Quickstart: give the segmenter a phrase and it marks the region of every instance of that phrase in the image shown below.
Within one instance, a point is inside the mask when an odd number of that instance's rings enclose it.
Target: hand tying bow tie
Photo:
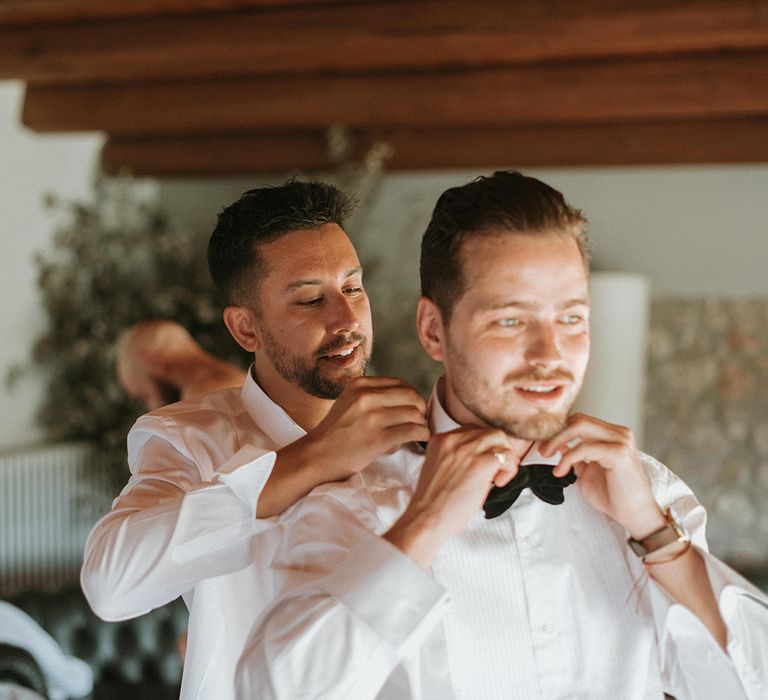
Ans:
[[[486,520],[501,516],[507,509],[513,505],[525,488],[529,488],[539,498],[550,505],[558,505],[564,503],[564,495],[563,490],[578,479],[572,468],[564,477],[555,477],[552,473],[559,459],[557,455],[551,458],[549,463],[538,451],[535,442],[523,458],[516,475],[506,486],[500,487],[494,486],[489,493],[483,505]],[[423,450],[427,447],[427,442],[418,442],[419,447]]]
[[[506,485],[502,487],[493,487],[487,497],[483,507],[486,519],[491,519],[499,516],[512,506],[525,488],[529,487],[533,493],[543,501],[552,505],[558,505],[564,502],[564,488],[576,481],[576,476],[572,468],[564,477],[557,477],[553,475],[554,464],[520,464],[517,475]]]

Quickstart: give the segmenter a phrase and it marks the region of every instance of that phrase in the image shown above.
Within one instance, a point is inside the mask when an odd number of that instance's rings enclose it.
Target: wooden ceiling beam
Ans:
[[[324,130],[290,131],[227,134],[216,133],[152,138],[111,136],[104,145],[101,154],[101,166],[106,172],[113,173],[125,170],[140,176],[232,176],[251,173],[286,172],[293,170],[319,170],[331,167]]]
[[[338,4],[339,0],[117,0],[0,0],[0,26],[47,23],[93,21],[121,19],[138,17],[203,13],[281,6],[302,6],[326,4]],[[362,2],[366,0],[341,0],[348,2]]]
[[[421,170],[447,168],[539,167],[739,163],[768,163],[768,118],[758,119],[608,124],[499,126],[468,128],[388,129],[366,132],[352,132],[351,160],[359,162],[374,143],[384,143],[392,150],[385,166],[391,170]],[[336,165],[328,156],[325,132],[320,129],[294,132],[266,132],[231,134],[201,134],[185,137],[153,138],[111,137],[102,150],[102,165],[107,172],[127,170],[138,175],[168,177],[234,176],[261,173],[328,170]]]
[[[632,0],[596,5],[580,0],[509,5],[508,0],[478,0],[472,3],[470,23],[465,0],[401,0],[396,2],[341,5],[318,3],[312,7],[272,8],[242,13],[143,19],[129,17],[120,22],[99,22],[18,27],[0,25],[0,77],[39,82],[106,82],[297,73],[393,70],[431,70],[448,67],[479,67],[609,57],[768,48],[768,0],[735,0],[726,3],[707,0],[655,2]],[[109,7],[123,4],[106,2]]]
[[[352,127],[397,126],[423,127],[436,126],[508,125],[521,123],[674,120],[768,115],[768,51],[764,53],[526,67],[410,75],[366,75],[265,78],[244,80],[156,83],[119,86],[31,86],[27,89],[22,122],[37,131],[69,131],[102,130],[112,134],[160,134],[291,128],[322,128],[335,123]]]

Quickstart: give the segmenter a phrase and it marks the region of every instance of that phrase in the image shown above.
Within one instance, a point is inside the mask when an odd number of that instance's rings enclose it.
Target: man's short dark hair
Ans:
[[[567,204],[562,194],[539,180],[514,171],[497,171],[491,176],[482,176],[465,185],[448,189],[439,197],[422,240],[420,270],[422,295],[432,300],[440,310],[445,323],[449,322],[453,306],[464,292],[461,255],[463,243],[471,237],[512,233],[526,235],[551,234],[574,237],[586,265],[588,261],[586,229],[587,221],[581,212]]]
[[[301,182],[292,179],[280,186],[268,186],[245,191],[238,200],[223,209],[219,216],[208,245],[208,264],[212,279],[229,304],[254,304],[254,284],[264,272],[264,263],[258,251],[259,244],[270,242],[292,231],[305,230],[316,230],[328,223],[335,223],[341,227],[356,205],[355,200],[334,186],[316,181]]]

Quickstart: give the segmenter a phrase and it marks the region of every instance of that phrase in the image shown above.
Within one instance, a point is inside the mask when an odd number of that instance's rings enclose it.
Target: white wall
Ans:
[[[45,325],[36,284],[36,269],[33,263],[33,254],[50,246],[53,220],[43,207],[43,195],[49,191],[65,197],[82,198],[88,195],[95,161],[103,138],[99,135],[55,136],[36,135],[19,126],[24,87],[20,82],[0,81],[0,239],[3,245],[0,260],[0,449],[33,443],[41,438],[34,422],[34,413],[43,389],[41,380],[32,375],[26,377],[11,391],[5,387],[5,378],[8,368],[28,358],[34,340]]]
[[[653,295],[714,296],[768,296],[768,165],[748,166],[662,167],[615,170],[595,169],[588,171],[541,171],[542,178],[563,191],[573,204],[583,209],[589,217],[595,268],[642,273],[649,278]]]

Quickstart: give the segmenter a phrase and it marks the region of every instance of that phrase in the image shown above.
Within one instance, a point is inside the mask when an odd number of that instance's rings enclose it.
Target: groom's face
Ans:
[[[445,394],[446,408],[457,422],[499,427],[516,437],[532,440],[551,438],[561,430],[582,383],[589,355],[589,303],[587,269],[574,237],[556,232],[528,235],[504,232],[485,236],[470,236],[464,240],[460,252],[464,292],[455,302],[448,326],[441,324],[442,344],[440,360],[444,363],[446,377]]]

